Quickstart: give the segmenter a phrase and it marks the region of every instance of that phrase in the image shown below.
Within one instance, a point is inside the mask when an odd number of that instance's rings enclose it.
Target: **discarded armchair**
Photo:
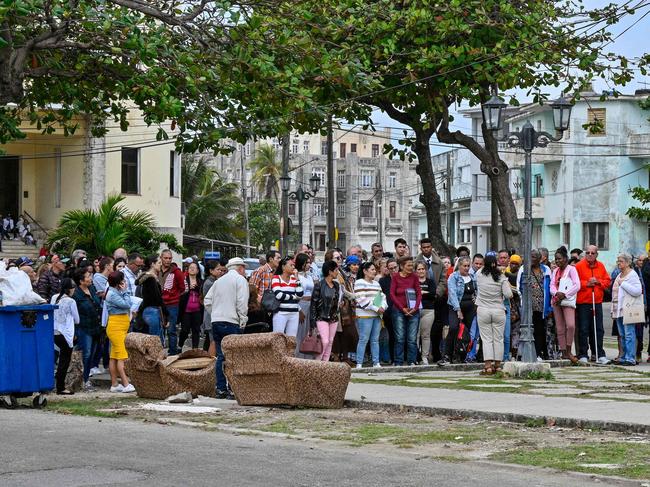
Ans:
[[[215,397],[215,359],[202,350],[189,350],[176,357],[168,357],[162,347],[160,337],[138,333],[128,333],[126,340],[126,346],[129,357],[125,364],[125,370],[139,397],[157,399],[163,399],[182,392],[190,392],[194,396],[201,395]],[[196,370],[188,370],[178,366],[183,363],[187,364]]]
[[[293,357],[295,349],[295,339],[280,333],[262,333],[246,335],[229,335],[222,340],[222,348],[225,358],[224,371],[237,400],[240,405],[285,405],[329,408],[342,408],[351,373],[350,368],[345,364],[301,359]]]

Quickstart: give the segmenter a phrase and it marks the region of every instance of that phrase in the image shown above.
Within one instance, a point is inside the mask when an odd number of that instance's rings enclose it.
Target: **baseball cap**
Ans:
[[[31,266],[35,263],[28,257],[24,256],[22,257],[21,257],[15,261],[16,266],[19,268],[23,266]]]
[[[192,257],[188,257],[182,260],[184,261],[181,262],[188,264],[194,262],[194,259]]]
[[[68,263],[70,260],[71,259],[63,255],[58,254],[54,254],[51,259],[51,263],[61,262],[64,263]]]

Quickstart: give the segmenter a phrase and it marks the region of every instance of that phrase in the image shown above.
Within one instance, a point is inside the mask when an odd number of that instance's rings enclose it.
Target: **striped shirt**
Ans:
[[[354,293],[356,297],[356,316],[359,318],[374,318],[379,316],[378,311],[379,307],[385,310],[387,307],[386,297],[383,293],[379,283],[376,281],[369,282],[364,279],[359,279],[355,281],[354,289]],[[376,299],[378,303],[381,298],[381,306],[377,306],[375,302]],[[380,298],[376,298],[379,293],[380,294]]]
[[[283,280],[280,275],[274,275],[271,282],[271,288],[276,298],[280,302],[280,306],[278,312],[299,312],[299,300],[303,295],[303,289],[301,283],[292,275],[290,278],[288,283]]]

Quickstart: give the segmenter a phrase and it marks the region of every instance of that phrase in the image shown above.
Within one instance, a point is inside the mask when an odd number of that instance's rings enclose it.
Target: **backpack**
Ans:
[[[459,322],[459,327],[455,342],[455,351],[463,361],[468,352],[472,349],[473,343],[470,333],[470,327],[466,326],[464,322]]]

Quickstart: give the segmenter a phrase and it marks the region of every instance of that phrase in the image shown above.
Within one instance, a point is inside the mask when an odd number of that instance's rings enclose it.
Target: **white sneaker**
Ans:
[[[429,365],[428,359],[425,357],[423,357],[422,360],[422,365]]]
[[[84,391],[88,392],[92,392],[96,390],[95,389],[93,385],[90,381],[87,381],[84,385]]]
[[[537,362],[541,363],[542,361],[543,363],[543,359],[542,358],[538,356],[537,358]]]
[[[373,368],[381,368],[381,366],[378,362],[377,364],[375,364],[374,363]]]
[[[136,391],[136,390],[132,384],[128,384],[125,388],[124,386],[121,392],[124,393],[131,393]]]
[[[585,364],[589,363],[588,362],[588,361],[587,357],[581,357],[580,359],[579,357],[579,362]]]
[[[110,391],[112,393],[121,393],[124,391],[124,387],[120,384],[119,384],[115,386],[111,386]]]
[[[597,363],[602,365],[606,365],[610,363],[610,360],[606,358],[608,357],[603,356],[598,358]]]
[[[361,369],[363,367],[362,364],[356,364],[356,369]]]
[[[101,374],[101,372],[99,368],[98,367],[94,367],[90,369],[89,376],[91,376],[91,377],[95,375]]]

